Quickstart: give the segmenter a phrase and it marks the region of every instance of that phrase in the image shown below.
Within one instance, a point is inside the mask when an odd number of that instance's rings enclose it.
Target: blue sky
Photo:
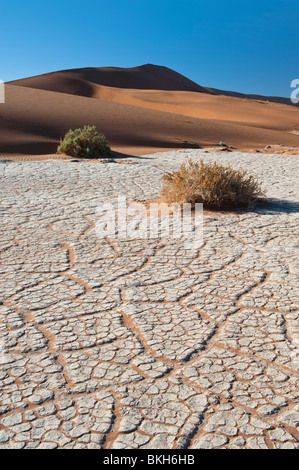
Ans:
[[[148,63],[170,67],[202,85],[228,90],[290,97],[290,81],[299,77],[299,2],[295,0],[155,0],[83,0],[45,2],[28,0],[16,1],[3,1],[0,8],[1,22],[0,34],[1,45],[0,79],[6,81],[63,69],[93,66],[108,66],[131,67]]]

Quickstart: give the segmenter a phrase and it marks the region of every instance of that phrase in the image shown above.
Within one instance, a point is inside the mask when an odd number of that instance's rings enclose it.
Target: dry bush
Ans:
[[[61,141],[57,149],[57,153],[65,154],[73,157],[86,158],[97,158],[103,156],[111,156],[111,150],[104,135],[98,132],[95,126],[85,126],[81,129],[69,130]]]
[[[224,166],[215,162],[211,163],[206,163],[202,160],[196,163],[189,159],[188,164],[182,164],[178,170],[164,174],[163,181],[162,194],[168,203],[189,203],[193,204],[198,203],[202,203],[211,208],[224,208],[244,206],[253,207],[258,199],[265,196],[265,192],[262,190],[259,182],[255,180],[253,176],[247,174],[247,171],[240,169],[236,170],[229,166]]]

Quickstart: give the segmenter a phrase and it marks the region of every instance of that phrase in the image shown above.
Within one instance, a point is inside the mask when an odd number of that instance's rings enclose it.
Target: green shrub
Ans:
[[[73,157],[90,158],[96,158],[104,156],[111,156],[111,150],[104,135],[98,132],[95,126],[85,126],[81,129],[69,130],[61,141],[57,149],[57,153],[65,154]]]
[[[162,194],[168,203],[189,203],[193,204],[198,203],[202,203],[211,208],[223,208],[243,206],[253,207],[258,199],[265,196],[259,182],[255,180],[253,176],[249,176],[245,170],[241,169],[235,170],[229,166],[224,166],[215,162],[213,163],[206,163],[202,160],[196,163],[189,159],[188,164],[182,164],[178,170],[164,174],[163,181]]]

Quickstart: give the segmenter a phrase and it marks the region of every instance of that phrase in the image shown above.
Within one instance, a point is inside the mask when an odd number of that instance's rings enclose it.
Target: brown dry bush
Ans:
[[[248,175],[246,170],[241,169],[235,170],[230,165],[226,166],[215,162],[211,163],[205,163],[202,159],[199,163],[189,160],[187,164],[182,164],[178,170],[164,174],[163,181],[162,194],[168,203],[189,203],[193,204],[198,203],[202,203],[211,208],[226,208],[244,206],[252,208],[259,199],[265,196],[265,192],[261,188],[260,184],[252,175]]]

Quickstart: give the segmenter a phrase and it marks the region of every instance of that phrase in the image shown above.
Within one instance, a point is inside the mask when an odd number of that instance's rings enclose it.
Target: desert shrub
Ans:
[[[265,194],[261,188],[260,183],[257,181],[243,169],[236,170],[229,166],[224,166],[215,162],[211,163],[206,163],[202,160],[199,162],[194,162],[190,159],[187,164],[182,164],[178,170],[164,174],[163,181],[162,194],[168,203],[189,203],[193,204],[198,203],[203,203],[208,207],[223,208],[243,206],[253,207],[259,198],[263,197]]]
[[[104,135],[98,132],[95,126],[85,126],[81,129],[69,130],[61,141],[57,149],[57,153],[60,153],[75,157],[88,158],[95,158],[103,156],[111,156],[111,150]]]

